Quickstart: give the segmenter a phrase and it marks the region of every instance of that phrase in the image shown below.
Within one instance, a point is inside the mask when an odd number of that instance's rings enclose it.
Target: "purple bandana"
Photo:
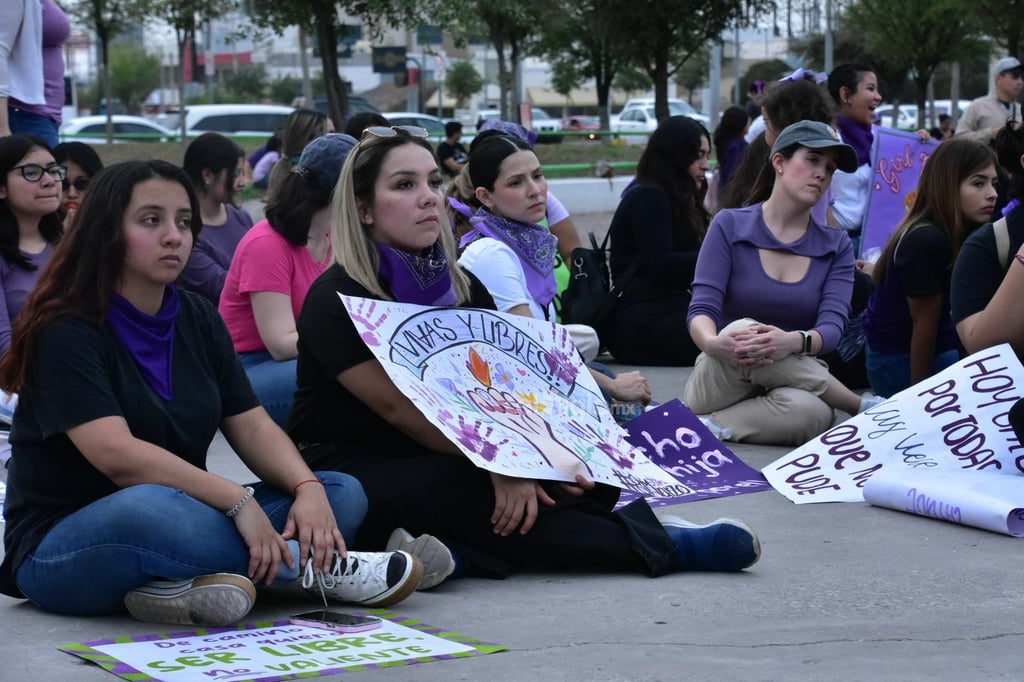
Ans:
[[[469,221],[473,227],[461,240],[459,248],[464,248],[478,237],[482,236],[491,237],[504,243],[513,249],[519,258],[525,274],[527,287],[534,300],[542,307],[548,307],[558,290],[554,274],[554,263],[557,246],[557,239],[545,226],[511,220],[494,214],[481,207]]]
[[[432,306],[454,306],[457,302],[457,295],[453,287],[450,270],[444,253],[438,242],[421,255],[415,255],[381,244],[376,244],[380,259],[379,271],[380,277],[388,286],[392,294],[398,302]]]
[[[873,139],[872,125],[855,121],[841,114],[836,117],[836,125],[840,130],[843,142],[850,145],[857,152],[858,166],[862,166],[870,163],[870,156]]]
[[[169,402],[172,398],[172,370],[173,340],[176,318],[180,311],[180,301],[174,284],[165,287],[164,298],[160,309],[156,316],[151,316],[139,310],[126,299],[117,293],[112,295],[107,315],[107,322],[118,339],[124,344],[147,384],[163,399]]]

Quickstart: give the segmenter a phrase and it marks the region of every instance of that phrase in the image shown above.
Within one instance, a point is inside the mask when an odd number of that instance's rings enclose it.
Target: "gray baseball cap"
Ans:
[[[1001,74],[1009,71],[1022,70],[1022,64],[1020,60],[1015,57],[1006,57],[997,61],[994,70],[995,74]]]
[[[781,132],[771,150],[771,156],[794,145],[815,149],[837,148],[838,154],[837,166],[839,170],[846,172],[855,172],[859,165],[856,153],[852,147],[842,142],[836,130],[827,124],[816,121],[804,120],[787,127]]]

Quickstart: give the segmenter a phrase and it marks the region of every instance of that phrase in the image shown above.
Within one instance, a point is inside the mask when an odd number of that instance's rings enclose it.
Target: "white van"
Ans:
[[[699,122],[707,128],[709,125],[709,117],[697,111],[687,102],[683,100],[675,98],[669,98],[668,103],[669,111],[671,116],[680,115],[689,117]],[[651,97],[647,98],[633,98],[628,100],[618,115],[620,116],[628,110],[635,108],[646,109],[655,107],[655,98]]]
[[[215,132],[230,136],[248,136],[258,138],[267,138],[277,130],[294,110],[292,107],[277,105],[247,104],[216,104],[214,105],[190,105],[186,107],[185,124],[188,136],[195,137],[206,132]]]

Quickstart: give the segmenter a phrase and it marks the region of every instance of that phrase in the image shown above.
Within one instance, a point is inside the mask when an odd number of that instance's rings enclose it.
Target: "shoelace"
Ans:
[[[302,580],[302,588],[309,590],[316,582],[326,609],[328,605],[325,589],[333,589],[343,576],[354,576],[358,573],[359,565],[359,559],[351,555],[346,559],[335,553],[331,571],[327,573],[315,573],[312,553],[306,563]],[[360,580],[364,585],[370,578],[370,572],[364,572]]]

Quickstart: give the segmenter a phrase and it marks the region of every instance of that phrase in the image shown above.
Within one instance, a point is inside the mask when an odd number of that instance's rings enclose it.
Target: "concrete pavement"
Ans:
[[[360,677],[395,680],[837,680],[1024,680],[1024,611],[1016,579],[1021,540],[860,504],[794,505],[773,491],[679,505],[660,511],[702,522],[729,515],[747,521],[761,536],[764,556],[751,570],[739,575],[685,574],[653,579],[630,575],[522,574],[503,581],[464,578],[427,593],[416,593],[394,609],[404,615],[511,648],[494,655],[358,673]],[[79,619],[47,614],[28,604],[0,596],[0,681],[113,681],[115,676],[56,649],[60,643],[162,631],[161,627],[123,617]],[[250,618],[257,620],[282,618],[313,603],[279,594],[262,594]],[[646,368],[657,400],[679,396],[688,369]],[[242,481],[249,475],[221,440],[211,451],[211,468]],[[736,445],[733,450],[755,468],[763,467],[785,452],[783,448]]]

